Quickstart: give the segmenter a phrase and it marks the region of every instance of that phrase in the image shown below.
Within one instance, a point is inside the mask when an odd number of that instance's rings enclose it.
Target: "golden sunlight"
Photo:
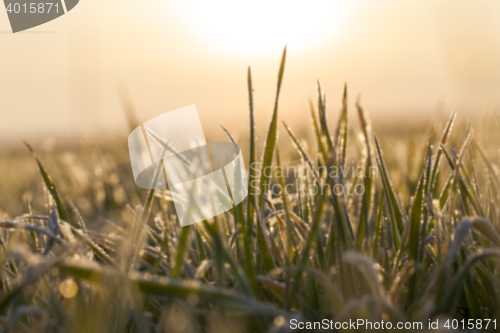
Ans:
[[[285,43],[292,44],[295,49],[302,49],[311,47],[325,41],[326,38],[332,37],[333,27],[338,26],[344,16],[349,3],[348,1],[316,0],[305,1],[275,0],[243,0],[239,1],[229,0],[216,0],[212,1],[196,0],[182,1],[181,9],[184,17],[189,18],[189,24],[216,48],[229,52],[252,54],[267,54],[280,49]],[[191,21],[196,18],[196,22]]]

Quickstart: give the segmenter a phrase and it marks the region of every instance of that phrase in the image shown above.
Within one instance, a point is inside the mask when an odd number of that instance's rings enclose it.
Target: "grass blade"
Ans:
[[[263,223],[262,218],[260,214],[260,210],[254,200],[254,208],[256,213],[257,221],[257,237],[260,253],[264,261],[264,265],[267,272],[271,271],[275,269],[276,265],[272,256],[269,243],[266,227]]]
[[[368,240],[368,226],[367,226],[370,216],[372,201],[372,180],[371,176],[372,160],[370,142],[370,126],[367,118],[358,101],[357,106],[362,132],[365,140],[366,150],[366,158],[364,174],[364,192],[362,198],[362,203],[355,246],[356,250],[361,250],[364,239]],[[345,92],[344,99],[347,99],[347,92]],[[348,108],[345,105],[346,113]],[[346,116],[346,125],[347,123],[347,114]],[[347,103],[345,100],[343,104]],[[345,157],[345,151],[344,153],[344,159]]]
[[[376,223],[374,237],[372,253],[372,257],[375,261],[378,255],[378,251],[380,239],[380,235],[382,227],[383,213],[384,193],[382,193],[380,198],[380,202],[378,208],[377,220]]]
[[[309,259],[309,253],[312,247],[314,241],[317,236],[319,226],[323,212],[326,200],[328,196],[328,191],[324,191],[321,196],[321,198],[315,213],[314,219],[309,233],[306,241],[303,247],[298,266],[299,268],[306,267]],[[301,279],[300,270],[294,277],[292,282],[292,286],[285,302],[285,309],[289,310],[290,308],[296,293],[297,293]]]
[[[53,198],[56,205],[59,216],[62,220],[70,222],[64,206],[59,194],[56,189],[56,187],[51,178],[46,171],[37,156],[34,151],[28,143],[24,142],[27,147],[32,154],[36,161],[38,166],[46,187]]]
[[[283,77],[286,59],[286,48],[285,46],[282,57],[278,77],[277,91],[274,108],[271,122],[269,128],[265,145],[264,152],[262,160],[262,170],[260,182],[260,195],[267,195],[267,193],[270,177],[267,172],[263,172],[268,169],[267,168],[271,166],[275,148],[278,136],[278,106],[279,96],[281,88]],[[261,210],[263,203],[263,198],[259,197],[259,207]]]
[[[323,94],[320,82],[318,80],[317,84],[318,92],[318,106],[320,114],[320,118],[321,128],[323,135],[326,136],[326,140],[330,151],[333,151],[334,147],[334,146],[327,122],[326,112],[325,99],[324,94]]]
[[[374,133],[374,139],[376,147],[378,154],[379,168],[382,181],[388,200],[389,206],[391,210],[391,216],[396,224],[399,234],[403,233],[404,229],[404,217],[391,182],[389,178],[389,175],[384,162],[381,148],[378,139]]]

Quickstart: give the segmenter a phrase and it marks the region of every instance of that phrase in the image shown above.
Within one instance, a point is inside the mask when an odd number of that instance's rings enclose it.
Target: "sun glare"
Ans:
[[[200,33],[216,47],[225,51],[249,54],[274,52],[287,43],[298,49],[310,47],[331,37],[345,13],[349,1],[323,0],[296,1],[290,0],[214,0],[210,1],[202,0],[182,1],[182,9],[190,20],[189,25]],[[196,18],[196,22],[192,22],[192,18]]]

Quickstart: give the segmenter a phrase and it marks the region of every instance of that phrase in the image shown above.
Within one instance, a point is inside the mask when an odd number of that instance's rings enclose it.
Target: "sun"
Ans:
[[[207,40],[217,48],[232,53],[259,54],[273,52],[282,48],[284,44],[288,44],[297,49],[310,47],[326,41],[332,37],[332,32],[342,20],[349,2],[332,0],[311,0],[305,1],[283,0],[188,0],[180,2],[180,8],[189,20],[188,24]]]

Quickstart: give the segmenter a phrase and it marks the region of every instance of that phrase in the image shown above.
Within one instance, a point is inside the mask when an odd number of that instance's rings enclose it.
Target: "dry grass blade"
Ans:
[[[182,161],[185,165],[189,166],[190,162],[179,152],[173,147],[169,144],[170,140],[170,138],[166,139],[166,140],[156,133],[153,130],[146,126],[144,126],[145,131],[151,136],[160,147],[164,149],[164,151],[160,159],[162,161],[166,151],[170,152],[171,153]]]
[[[409,277],[413,275],[415,271],[415,266],[414,262],[407,262],[404,266],[399,272],[395,279],[389,292],[389,302],[393,304],[396,303],[396,299],[399,292],[400,293],[403,287],[405,282],[408,278]]]
[[[233,137],[227,129],[222,125],[219,126],[223,129],[223,130],[234,145],[236,148],[237,151],[238,149],[238,144],[237,146],[236,142]]]
[[[379,297],[383,297],[384,292],[380,282],[380,278],[377,272],[374,267],[375,265],[373,261],[368,257],[363,256],[356,252],[352,251],[347,251],[343,256],[344,261],[353,265],[363,273],[364,280],[367,282],[374,296]]]
[[[52,211],[49,217],[48,222],[49,229],[53,234],[57,236],[61,234],[61,231],[59,221],[59,217],[56,210],[52,207],[51,206],[51,211]],[[54,244],[54,239],[50,238],[46,244],[46,247],[43,253],[43,255],[47,255],[51,249]]]
[[[18,223],[7,221],[0,221],[0,228],[15,229],[22,229],[39,233],[49,237],[49,238],[54,240],[56,242],[61,244],[65,244],[66,242],[61,238],[50,230],[45,228],[41,228],[30,224],[26,224]]]
[[[290,128],[288,127],[284,121],[283,120],[283,124],[285,128],[291,137],[294,144],[304,160],[309,166],[315,177],[319,180],[320,178],[311,160],[307,155],[305,151],[300,144]]]
[[[118,90],[120,98],[121,103],[127,119],[129,127],[129,130],[132,131],[139,126],[140,126],[140,123],[137,118],[135,109],[132,102],[128,88],[124,85],[121,85]]]
[[[38,253],[38,242],[37,237],[34,231],[32,231],[30,232],[31,240],[31,244],[33,253]],[[29,201],[27,201],[26,204],[26,213],[29,215],[33,215],[32,212],[31,205]],[[33,221],[32,219],[28,219],[28,222],[33,225]]]

